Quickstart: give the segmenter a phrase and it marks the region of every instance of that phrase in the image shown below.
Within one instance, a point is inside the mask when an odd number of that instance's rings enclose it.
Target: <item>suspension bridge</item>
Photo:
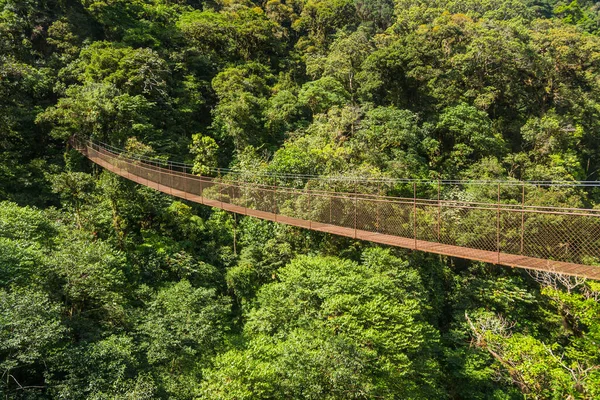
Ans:
[[[330,185],[324,187],[318,178],[300,188],[275,180],[273,185],[233,174],[222,177],[209,177],[192,174],[190,165],[141,158],[104,144],[73,138],[71,144],[91,161],[105,169],[132,181],[175,197],[240,214],[303,228],[382,244],[506,266],[559,273],[600,280],[600,209],[546,206],[543,201],[551,203],[555,184],[522,182],[403,181],[396,185],[401,194],[393,196],[383,195],[381,186],[387,181],[342,181],[345,191],[332,190]]]

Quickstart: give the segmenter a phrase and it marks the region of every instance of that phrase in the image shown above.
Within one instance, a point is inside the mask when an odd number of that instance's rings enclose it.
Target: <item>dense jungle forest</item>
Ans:
[[[0,395],[10,399],[600,399],[600,282],[543,274],[368,243],[227,213],[168,196],[101,170],[69,146],[68,139],[75,134],[118,146],[135,155],[193,163],[195,173],[211,175],[217,168],[273,174],[348,175],[381,178],[585,181],[600,180],[600,3],[589,0],[0,0]],[[565,187],[547,190],[540,202],[547,205],[600,208],[600,190]]]

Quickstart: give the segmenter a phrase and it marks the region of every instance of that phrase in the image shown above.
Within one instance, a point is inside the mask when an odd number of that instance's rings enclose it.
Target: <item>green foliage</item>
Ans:
[[[399,110],[393,107],[378,107],[367,111],[356,133],[351,139],[349,145],[352,149],[355,157],[362,162],[370,166],[379,168],[381,171],[399,169],[409,172],[410,176],[418,176],[424,162],[422,158],[421,142],[423,137],[423,131],[418,125],[418,117],[413,113],[407,110]]]
[[[491,122],[486,113],[482,112],[471,106],[462,104],[447,108],[443,111],[435,128],[442,148],[437,150],[443,155],[447,155],[447,160],[439,161],[447,163],[445,170],[455,175],[457,170],[465,167],[467,162],[486,156],[495,155],[501,155],[503,151],[503,140],[501,136],[493,132]]]
[[[240,244],[242,248],[239,259],[236,265],[228,269],[226,277],[228,286],[233,290],[237,298],[244,302],[252,301],[261,286],[276,279],[278,269],[286,265],[294,255],[294,250],[291,243],[292,239],[286,234],[288,229],[262,221],[253,219],[244,219],[241,224],[241,231]]]
[[[211,170],[218,166],[216,156],[219,147],[213,138],[200,134],[192,135],[192,143],[190,146],[190,153],[195,154],[194,166],[192,172],[197,174],[206,176],[210,174]]]
[[[393,22],[394,2],[389,0],[359,0],[355,2],[357,15],[361,21],[367,21],[372,22],[375,26],[381,30],[384,30],[390,26]]]
[[[145,344],[143,348],[148,362],[155,370],[166,391],[177,398],[194,398],[198,392],[197,385],[201,378],[201,369],[215,353],[224,336],[229,305],[228,299],[216,297],[214,289],[194,288],[185,280],[161,289],[148,305],[147,312],[143,317],[139,328]]]
[[[309,0],[304,5],[299,19],[294,24],[294,28],[300,30],[307,31],[309,39],[314,42],[317,46],[324,46],[329,38],[333,34],[339,29],[349,25],[357,24],[358,20],[353,2],[349,0],[334,0],[330,1],[320,0]]]
[[[371,247],[365,243],[208,209],[135,184],[93,166],[64,142],[72,136],[90,137],[124,149],[129,155],[194,164],[193,173],[233,169],[249,182],[273,185],[283,181],[268,174],[296,174],[398,178],[497,180],[594,180],[600,171],[600,19],[595,1],[519,0],[270,0],[266,2],[173,0],[0,0],[0,370],[0,394],[7,398],[134,399],[167,398],[463,398],[467,399],[600,398],[598,285],[592,282],[570,281],[437,256]],[[525,205],[599,208],[598,189],[530,188],[526,191]],[[497,196],[496,187],[480,185],[464,190],[453,189],[441,194],[448,200],[490,202]],[[451,226],[441,228],[462,244],[472,244],[476,235],[495,241],[475,213],[466,220],[474,228],[458,235]],[[310,182],[308,189],[353,190],[348,182]],[[403,195],[408,187],[401,185],[357,188],[379,193]],[[520,191],[508,188],[501,195],[520,200]],[[285,183],[303,190],[307,180],[297,179]],[[572,234],[595,234],[574,226]]]
[[[90,313],[97,313],[101,315],[106,315],[107,321],[112,324],[123,318],[123,296],[120,290],[123,284],[123,262],[122,255],[115,251],[107,244],[100,241],[90,242],[88,238],[75,236],[67,239],[64,243],[52,256],[48,262],[61,283],[61,289],[66,307],[69,309],[69,316],[89,318]]]
[[[343,86],[340,82],[331,77],[324,77],[314,81],[310,82],[304,85],[299,92],[298,99],[299,104],[309,108],[313,115],[325,112],[334,106],[342,106],[346,104],[350,96]]]
[[[152,137],[156,131],[150,123],[148,115],[155,105],[141,95],[132,96],[128,94],[124,94],[112,84],[102,83],[95,83],[84,86],[73,86],[66,90],[66,96],[60,100],[56,107],[51,107],[37,117],[37,122],[41,124],[50,123],[55,125],[51,133],[56,138],[67,139],[75,134],[86,136],[93,136],[103,140],[122,141],[129,136]]]
[[[557,17],[561,18],[563,22],[570,24],[576,25],[590,32],[598,33],[599,28],[600,16],[598,8],[594,3],[584,1],[580,2],[578,0],[574,0],[569,3],[567,2],[557,2],[554,8],[553,12]]]
[[[160,291],[149,306],[148,311],[141,326],[144,333],[148,338],[147,343],[148,362],[158,364],[163,363],[175,367],[172,362],[174,358],[180,362],[179,358],[196,362],[201,361],[198,357],[207,357],[207,353],[199,353],[200,349],[214,348],[222,338],[224,326],[224,318],[228,310],[228,305],[226,299],[215,299],[215,291],[202,288],[195,289],[185,280]],[[186,321],[182,326],[178,321]]]
[[[278,138],[283,134],[292,130],[294,127],[301,114],[301,111],[297,96],[293,91],[284,89],[279,91],[270,98],[264,113],[266,118],[265,127],[271,130],[274,137]]]
[[[50,300],[47,294],[31,289],[16,289],[8,291],[0,288],[0,368],[4,378],[0,383],[0,392],[7,397],[17,396],[20,390],[34,394],[43,388],[34,386],[37,379],[42,379],[47,369],[45,361],[49,359],[53,351],[59,344],[66,332],[65,328],[61,323],[61,307]]]
[[[152,399],[156,394],[156,386],[150,377],[146,374],[136,374],[136,370],[140,367],[139,362],[136,358],[136,347],[131,337],[124,335],[115,334],[92,343],[71,348],[64,356],[63,363],[68,363],[69,373],[66,379],[52,381],[51,393],[55,396],[76,399],[92,398],[97,399],[107,398],[132,399]]]
[[[249,63],[239,67],[228,68],[219,73],[213,80],[212,85],[220,101],[217,107],[213,110],[214,118],[213,127],[224,137],[228,137],[233,140],[235,147],[238,151],[249,145],[253,145],[268,142],[268,137],[264,129],[263,112],[267,104],[266,96],[269,90],[268,81],[270,77],[269,69],[264,65],[256,63]]]
[[[56,233],[56,228],[52,222],[45,216],[43,212],[37,209],[29,207],[20,207],[14,203],[2,202],[0,205],[0,236],[9,239],[19,239],[26,240],[30,242],[37,242],[48,243]]]
[[[257,7],[248,7],[239,3],[219,13],[212,11],[194,11],[182,14],[177,25],[186,38],[192,42],[193,49],[214,62],[219,62],[230,57],[236,59],[263,61],[278,54],[280,45],[276,32],[279,28],[277,24],[267,18],[263,10]]]
[[[145,94],[152,98],[157,98],[165,94],[167,84],[166,80],[169,73],[169,67],[156,51],[149,49],[136,49],[128,47],[118,46],[109,43],[97,42],[82,50],[77,61],[69,67],[69,71],[80,83],[103,83],[116,86],[121,90],[133,95]]]
[[[0,287],[6,288],[14,284],[26,285],[30,283],[33,275],[36,271],[36,267],[41,264],[42,256],[38,246],[27,241],[23,240],[12,240],[4,238],[0,238]]]
[[[435,346],[434,330],[422,318],[418,275],[407,269],[407,265],[386,252],[375,249],[365,254],[364,264],[323,257],[299,257],[278,271],[279,282],[265,285],[258,293],[257,306],[249,314],[245,332],[248,342],[244,349],[235,349],[217,358],[216,366],[208,374],[208,380],[203,389],[205,395],[212,398],[267,398],[287,396],[309,398],[333,398],[408,397],[433,396],[438,392],[432,380],[435,374],[434,361],[428,357]],[[393,301],[397,298],[404,298],[402,302]]]

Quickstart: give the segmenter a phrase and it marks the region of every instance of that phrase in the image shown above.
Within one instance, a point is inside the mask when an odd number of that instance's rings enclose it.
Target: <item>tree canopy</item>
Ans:
[[[213,176],[231,171],[250,182],[329,190],[347,189],[343,179],[334,184],[282,179],[283,174],[392,178],[574,181],[600,179],[600,6],[591,0],[267,0],[0,0],[0,395],[7,399],[380,399],[600,399],[600,287],[596,282],[517,270],[376,245],[231,214],[173,198],[100,170],[66,142],[74,134],[124,149],[130,156],[189,163],[189,173]],[[600,208],[599,189],[559,186],[536,191],[536,202],[544,206]],[[442,193],[447,199],[489,200],[485,187]],[[402,195],[407,187],[400,182],[376,189],[381,195]]]

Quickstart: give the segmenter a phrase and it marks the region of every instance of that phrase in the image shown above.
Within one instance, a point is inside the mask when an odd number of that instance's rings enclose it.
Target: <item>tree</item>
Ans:
[[[136,349],[136,345],[130,336],[122,334],[114,334],[90,343],[80,343],[67,349],[64,353],[60,354],[60,359],[55,361],[54,366],[58,367],[50,378],[51,385],[48,391],[51,395],[79,399],[100,399],[104,398],[141,399],[154,399],[158,391],[155,383],[148,374],[140,372],[141,367]],[[66,377],[61,377],[66,371]]]
[[[435,332],[429,324],[421,319],[419,292],[411,290],[419,285],[419,277],[402,262],[385,251],[375,249],[365,253],[363,264],[332,258],[303,256],[295,259],[277,272],[280,282],[267,284],[258,292],[256,307],[250,312],[244,333],[248,343],[241,349],[234,349],[218,357],[214,368],[209,371],[203,390],[205,396],[221,399],[234,398],[268,398],[286,396],[312,398],[367,398],[375,396],[390,396],[417,397],[437,393],[434,371],[430,369],[433,360],[427,356],[435,345]]]
[[[145,344],[143,348],[149,364],[154,367],[155,373],[168,393],[179,398],[195,398],[198,394],[197,386],[201,378],[201,370],[221,344],[226,330],[225,319],[229,310],[229,302],[226,298],[217,296],[213,289],[195,288],[187,281],[183,280],[160,290],[148,306],[148,313],[143,316],[139,329]]]
[[[383,31],[389,27],[393,22],[394,6],[394,2],[387,0],[359,0],[355,2],[357,14],[361,21],[368,21],[373,23],[379,30]]]
[[[413,113],[407,110],[399,110],[393,107],[378,107],[367,111],[356,132],[348,144],[352,149],[353,155],[358,161],[377,168],[383,171],[388,170],[392,171],[397,170],[402,171],[400,177],[415,177],[420,175],[422,170],[426,168],[426,161],[420,148],[423,137],[423,131],[418,125],[418,117]]]
[[[504,145],[503,137],[493,131],[492,124],[487,114],[465,104],[461,104],[454,107],[449,107],[443,111],[436,126],[436,131],[442,147],[441,154],[448,154],[444,169],[452,176],[460,166],[465,166],[471,160],[476,160],[484,156],[502,154]]]
[[[307,31],[310,39],[319,47],[324,48],[328,42],[330,36],[339,29],[349,25],[351,26],[359,21],[356,15],[356,9],[352,1],[348,0],[336,0],[332,1],[314,0],[309,0],[304,6],[299,19],[293,25],[294,29]]]
[[[331,77],[324,77],[314,81],[310,82],[304,85],[301,89],[298,96],[299,104],[309,108],[313,115],[325,112],[335,105],[342,106],[346,104],[350,98],[350,94],[345,89],[338,81]]]
[[[269,98],[268,104],[264,113],[266,120],[265,127],[271,131],[273,136],[281,141],[282,136],[293,130],[298,125],[302,115],[298,102],[297,92],[285,89],[279,91]]]
[[[61,98],[56,106],[49,108],[36,119],[39,124],[50,124],[52,128],[52,135],[56,138],[65,140],[76,134],[86,137],[92,137],[117,144],[124,142],[128,136],[136,136],[144,138],[151,138],[158,133],[152,124],[149,117],[155,105],[141,95],[132,96],[128,94],[123,94],[112,84],[94,84],[82,86],[73,86],[66,90],[67,97]]]
[[[266,98],[269,88],[270,71],[266,66],[256,63],[250,63],[239,67],[233,67],[223,70],[213,79],[212,86],[219,99],[219,103],[213,111],[214,118],[213,127],[224,137],[228,137],[233,140],[235,148],[239,151],[248,145],[270,142],[271,138],[267,137],[264,128],[263,112],[267,104]]]
[[[63,339],[67,329],[61,324],[61,309],[60,305],[50,300],[46,294],[31,288],[15,288],[8,291],[0,287],[0,361],[3,379],[0,383],[0,392],[7,397],[18,397],[22,394],[34,396],[46,390],[45,375],[48,371],[46,361],[50,359],[53,350]]]
[[[267,62],[271,57],[277,57],[281,46],[278,37],[279,26],[267,18],[263,10],[257,7],[252,8],[237,4],[235,6],[227,7],[220,13],[212,11],[194,11],[182,14],[177,25],[187,39],[188,38],[199,52],[215,62],[221,63],[225,60],[229,59],[249,61]]]
[[[216,155],[219,147],[213,138],[200,134],[192,135],[192,143],[190,146],[190,153],[195,154],[193,172],[197,174],[206,176],[210,174],[211,170],[214,170],[218,165]]]
[[[122,291],[124,283],[124,262],[123,255],[114,249],[108,244],[100,240],[92,241],[90,237],[83,233],[72,232],[69,237],[63,239],[61,247],[54,252],[48,261],[51,270],[55,275],[56,280],[52,283],[59,285],[57,294],[62,296],[67,314],[73,326],[81,328],[81,334],[90,335],[99,328],[98,323],[109,325],[119,325],[125,317],[124,312],[124,297]]]
[[[90,197],[90,192],[95,189],[95,183],[93,177],[88,174],[80,172],[66,172],[53,177],[53,190],[58,193],[68,206],[72,208],[75,214],[77,227],[81,229],[83,223],[81,213],[82,215],[82,209]]]
[[[241,250],[239,259],[235,266],[228,268],[226,278],[228,287],[233,291],[237,299],[243,303],[252,303],[260,287],[277,279],[277,270],[289,263],[296,253],[295,248],[300,247],[302,242],[298,243],[289,232],[292,228],[274,224],[256,219],[246,218],[241,221],[239,228],[240,232],[239,243]]]
[[[146,95],[147,98],[155,100],[166,96],[167,83],[166,81],[170,72],[167,64],[156,51],[146,48],[138,49],[122,46],[116,46],[110,43],[96,42],[81,52],[77,61],[69,66],[68,70],[77,81],[83,83],[102,83],[111,84],[131,95]]]
[[[51,244],[55,235],[57,234],[57,226],[43,211],[32,207],[19,207],[17,204],[8,202],[0,202],[0,237],[11,239],[16,239],[25,240],[32,243]]]
[[[600,169],[600,50],[598,4],[590,0],[222,0],[0,0],[0,393],[7,398],[131,399],[170,398],[464,398],[469,399],[598,398],[599,288],[592,282],[542,275],[423,252],[413,252],[233,214],[181,200],[99,169],[65,142],[74,134],[124,149],[124,155],[194,164],[192,172],[206,174],[220,167],[222,180],[238,179],[257,185],[283,185],[300,190],[347,191],[403,197],[423,196],[451,203],[496,203],[498,184],[436,185],[437,179],[508,180],[500,189],[501,202],[514,207],[600,208],[600,190],[592,186],[517,184],[519,179],[572,181],[597,179]],[[484,207],[461,214],[449,208],[439,230],[440,240],[467,247],[495,244],[499,237],[489,219],[500,216],[502,249],[518,249],[521,224],[530,232],[523,243],[528,252],[565,250],[565,258],[585,247],[591,256],[573,261],[597,265],[598,231],[593,218],[527,212],[518,220]],[[260,196],[242,189],[246,205],[270,212],[274,196],[280,213],[309,219],[369,205],[369,200],[331,202],[317,194]],[[397,215],[394,205],[378,208],[378,220],[434,238],[436,233]],[[422,202],[416,213],[435,221],[435,208]],[[552,226],[554,239],[542,237],[528,227]],[[366,222],[349,217],[337,222],[349,226]],[[417,185],[392,178],[421,178]]]
[[[507,371],[511,382],[518,386],[522,392],[540,398],[546,398],[558,395],[562,397],[573,396],[592,399],[597,393],[597,384],[600,380],[600,360],[595,353],[587,350],[590,343],[597,335],[596,329],[587,329],[580,325],[584,320],[590,321],[588,312],[597,313],[598,309],[599,288],[596,283],[586,284],[584,280],[571,278],[548,272],[534,272],[533,277],[543,285],[542,293],[550,297],[561,315],[566,330],[563,345],[546,343],[529,334],[513,332],[514,324],[510,324],[502,317],[486,314],[480,315],[476,320],[465,315],[477,345],[490,353],[498,363],[498,367]]]
[[[31,283],[32,277],[43,264],[43,254],[38,246],[26,241],[20,240],[13,240],[0,237],[0,288],[7,288],[13,285],[26,286]]]
[[[332,44],[328,55],[324,60],[319,60],[319,62],[324,61],[323,70],[323,75],[333,77],[343,84],[347,92],[351,94],[354,103],[356,99],[356,94],[359,90],[357,83],[356,75],[360,73],[362,64],[374,48],[370,42],[368,32],[364,29],[360,29],[353,33],[348,35],[342,35],[335,40]],[[307,63],[307,71],[311,65]]]

